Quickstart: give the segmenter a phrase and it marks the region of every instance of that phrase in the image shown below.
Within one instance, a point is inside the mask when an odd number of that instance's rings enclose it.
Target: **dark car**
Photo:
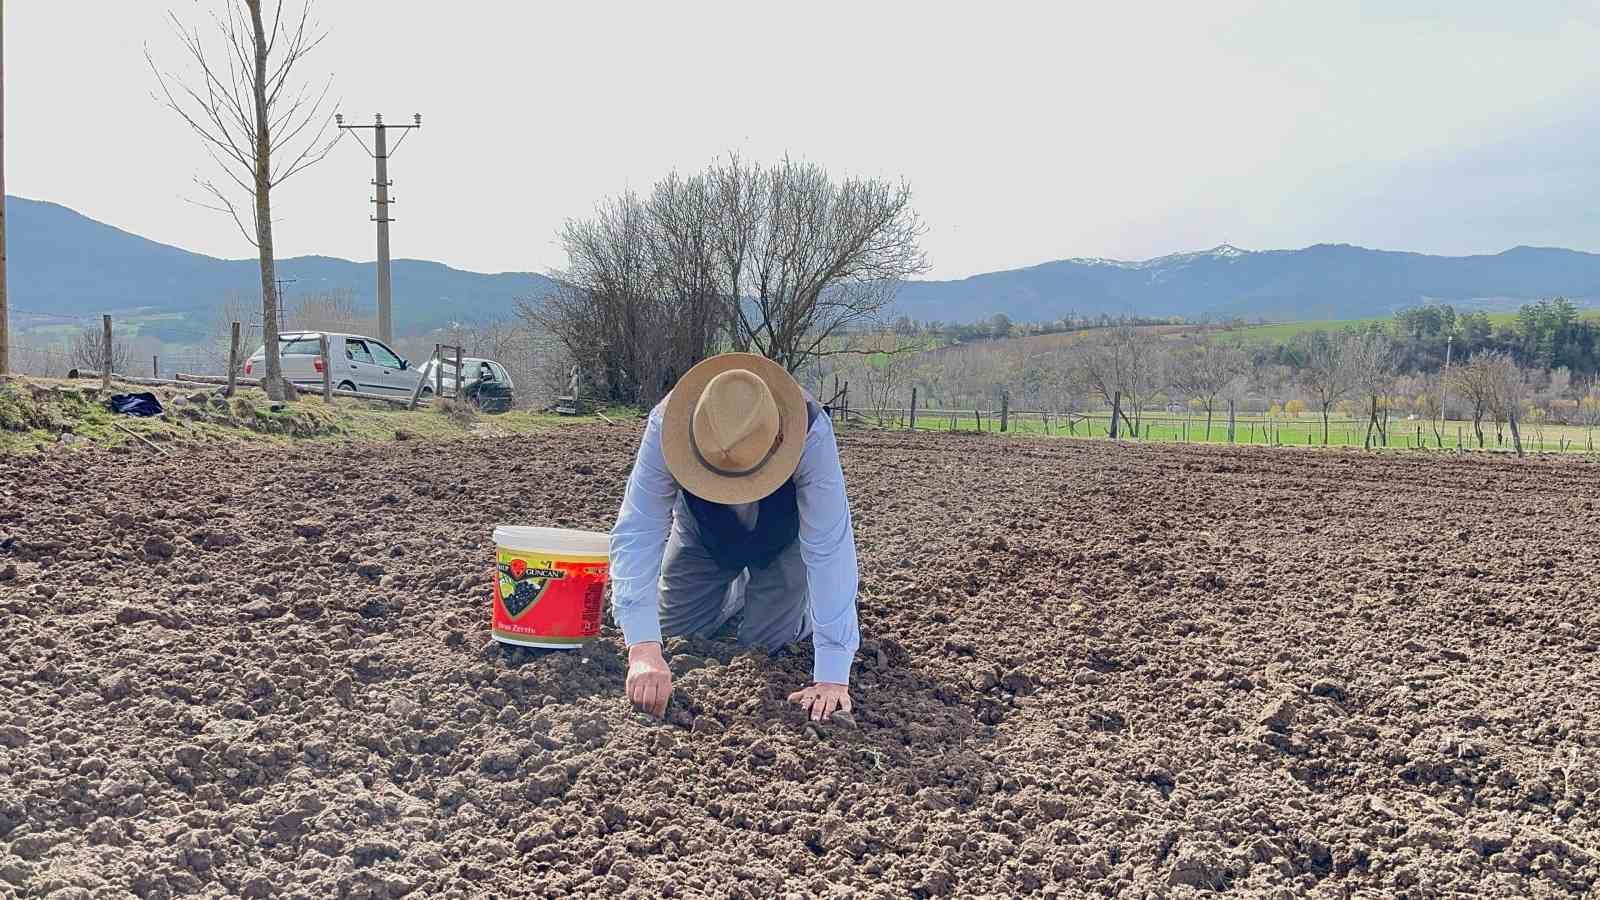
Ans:
[[[514,382],[505,367],[496,361],[480,358],[465,357],[462,361],[465,384],[459,396],[473,403],[484,412],[496,413],[510,410],[515,402]],[[419,371],[423,386],[422,397],[431,397],[437,377],[436,372],[437,360],[429,360]],[[443,377],[444,392],[448,396],[456,391],[453,360],[444,368]]]

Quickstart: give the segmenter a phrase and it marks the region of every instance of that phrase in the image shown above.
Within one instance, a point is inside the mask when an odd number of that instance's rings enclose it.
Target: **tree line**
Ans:
[[[1400,312],[1392,320],[1303,332],[1278,343],[1248,343],[1226,328],[1156,326],[1124,320],[1109,327],[1083,328],[1064,338],[949,344],[912,354],[884,353],[854,359],[820,360],[805,373],[820,390],[834,377],[851,385],[853,406],[868,413],[907,408],[914,387],[923,408],[996,409],[1004,397],[1011,407],[1063,415],[1117,411],[1127,432],[1136,433],[1146,415],[1203,415],[1208,439],[1218,412],[1278,416],[1316,414],[1326,443],[1334,416],[1363,423],[1369,443],[1386,443],[1395,418],[1426,424],[1441,443],[1445,421],[1469,422],[1478,445],[1488,446],[1490,431],[1520,447],[1522,428],[1559,424],[1600,426],[1600,380],[1589,362],[1597,325],[1580,318],[1570,302],[1557,298],[1527,305],[1511,322],[1497,326],[1483,313],[1456,314],[1450,307],[1432,306]],[[1447,342],[1452,364],[1444,369]]]
[[[1448,356],[1458,361],[1486,352],[1506,353],[1519,367],[1549,371],[1563,369],[1582,379],[1600,374],[1600,321],[1582,318],[1576,306],[1565,297],[1554,297],[1523,305],[1511,320],[1498,323],[1486,312],[1461,312],[1446,304],[1432,304],[1398,311],[1391,320],[1369,326],[1383,330],[1394,344],[1398,370],[1403,373],[1442,371]],[[1286,362],[1292,354],[1286,343],[1268,348]]]

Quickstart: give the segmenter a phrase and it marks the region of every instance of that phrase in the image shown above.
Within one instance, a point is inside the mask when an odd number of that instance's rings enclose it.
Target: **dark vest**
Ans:
[[[754,530],[743,527],[731,506],[710,502],[683,490],[685,501],[698,526],[705,550],[724,569],[766,568],[799,537],[799,520],[796,486],[792,477],[760,502]],[[807,431],[822,409],[807,395]]]

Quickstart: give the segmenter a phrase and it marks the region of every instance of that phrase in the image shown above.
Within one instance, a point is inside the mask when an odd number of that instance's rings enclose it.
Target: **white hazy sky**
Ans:
[[[1316,2],[1094,3],[928,2],[692,3],[322,0],[315,7],[329,38],[303,66],[306,77],[332,77],[347,118],[425,119],[390,164],[396,198],[393,253],[481,271],[546,270],[563,262],[553,235],[563,219],[586,214],[598,199],[736,149],[748,158],[806,157],[839,172],[907,178],[929,228],[925,244],[935,277],[954,277],[1073,256],[1142,258],[1228,242],[1254,250],[1332,242],[1450,254],[1498,251],[1520,243],[1600,249],[1600,184],[1593,145],[1600,130],[1600,13],[1593,2]],[[155,101],[144,45],[166,62],[181,63],[164,12],[198,23],[224,0],[11,0],[6,6],[6,183],[9,193],[61,203],[129,231],[212,255],[241,258],[254,254],[227,219],[186,202],[213,165],[182,123]],[[371,160],[349,141],[274,193],[279,255],[375,256],[368,204]]]

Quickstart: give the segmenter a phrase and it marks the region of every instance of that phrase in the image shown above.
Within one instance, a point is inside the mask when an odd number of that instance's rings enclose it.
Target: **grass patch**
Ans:
[[[279,444],[310,440],[350,442],[394,440],[398,437],[437,439],[529,433],[570,423],[601,421],[597,416],[566,417],[522,410],[484,417],[468,404],[450,402],[436,409],[427,405],[411,411],[397,405],[336,398],[330,406],[315,395],[304,395],[294,403],[273,404],[259,388],[241,388],[234,398],[223,397],[218,386],[153,387],[113,383],[110,393],[153,392],[166,410],[160,417],[143,418],[115,415],[107,407],[98,382],[46,379],[0,378],[0,454],[29,454],[66,446],[75,448],[141,446],[137,436],[160,446],[197,446],[252,443]],[[636,416],[636,412],[608,409],[605,414],[614,420]]]
[[[1249,326],[1229,331],[1214,332],[1213,337],[1223,336],[1246,343],[1267,344],[1288,343],[1303,333],[1321,331],[1338,331],[1348,328],[1390,322],[1391,316],[1341,320],[1313,320]]]

